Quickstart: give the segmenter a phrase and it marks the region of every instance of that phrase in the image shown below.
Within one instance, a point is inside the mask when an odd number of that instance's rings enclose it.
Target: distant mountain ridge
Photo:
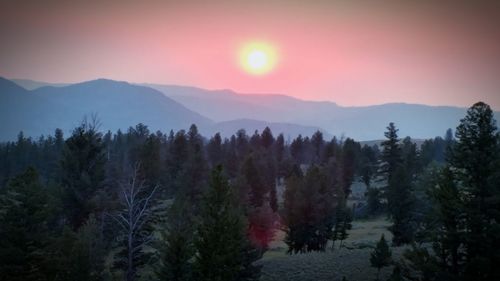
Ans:
[[[161,130],[166,133],[172,130],[188,129],[191,124],[196,124],[203,135],[209,137],[220,130],[225,137],[237,131],[229,132],[228,128],[238,127],[253,133],[254,130],[263,130],[267,125],[279,131],[281,127],[287,129],[284,133],[293,137],[299,134],[311,134],[320,128],[290,124],[284,126],[283,124],[253,120],[249,122],[240,122],[236,120],[229,123],[218,124],[210,119],[198,113],[188,109],[176,101],[156,90],[148,87],[123,82],[104,79],[100,79],[64,86],[42,86],[28,91],[8,79],[0,78],[0,141],[14,140],[19,132],[23,131],[25,135],[35,137],[52,134],[56,128],[62,128],[67,135],[86,116],[97,114],[101,124],[101,130],[110,130],[114,132],[119,129],[124,130],[139,123],[147,125],[151,131]]]
[[[22,90],[43,99],[40,103],[56,103],[60,107],[69,108],[69,113],[62,110],[56,110],[64,119],[71,120],[73,127],[85,114],[98,113],[106,129],[124,128],[141,122],[147,125],[153,130],[186,129],[190,123],[196,123],[203,134],[207,137],[219,131],[225,136],[235,133],[237,129],[243,128],[251,135],[255,129],[261,131],[265,126],[269,126],[275,134],[282,132],[287,136],[293,137],[299,134],[308,135],[317,130],[321,130],[328,138],[332,135],[349,137],[362,141],[382,139],[385,128],[389,122],[395,122],[400,131],[399,135],[422,139],[443,135],[448,128],[455,129],[466,113],[466,108],[398,103],[358,107],[344,107],[328,101],[309,101],[278,94],[242,94],[229,90],[210,90],[187,86],[150,84],[132,84],[102,79],[65,86],[36,88],[32,91]],[[42,86],[49,83],[26,80],[13,80],[20,85],[28,83],[27,87]],[[48,119],[53,113],[49,111],[42,119]],[[46,124],[54,125],[54,120],[45,120]],[[0,86],[0,99],[5,91]],[[499,121],[500,113],[495,111],[495,116]],[[4,133],[0,133],[0,139],[4,139]],[[36,108],[42,116],[44,111]],[[70,98],[69,93],[75,93]],[[44,122],[37,122],[42,126]],[[77,119],[78,114],[82,115]]]
[[[199,88],[185,87],[180,91],[178,86],[147,84],[156,89],[190,109],[219,122],[241,118],[246,119],[258,119],[273,122],[280,122],[320,127],[332,135],[349,137],[359,140],[369,140],[384,139],[383,134],[389,122],[394,122],[400,130],[400,137],[409,136],[422,139],[443,136],[448,127],[454,130],[466,113],[466,108],[447,106],[432,106],[415,104],[397,103],[357,107],[344,107],[328,101],[310,101],[302,100],[288,96],[272,94],[241,94],[228,90],[204,90]],[[495,112],[496,120],[500,119],[500,112]]]

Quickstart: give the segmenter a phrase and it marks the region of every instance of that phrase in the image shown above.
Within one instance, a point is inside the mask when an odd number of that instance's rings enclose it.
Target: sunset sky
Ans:
[[[478,100],[483,100],[500,111],[500,6],[484,1],[463,1],[476,4],[458,4],[462,1],[417,1],[423,4],[407,4],[413,1],[175,1],[18,1],[0,0],[0,76],[8,78],[22,78],[53,82],[74,82],[102,78],[140,82],[187,85],[211,89],[230,89],[245,93],[280,93],[311,100],[329,100],[345,106],[368,105],[395,102],[467,106]],[[241,65],[241,51],[252,42],[266,42],[277,55],[271,70],[259,75],[250,72]]]

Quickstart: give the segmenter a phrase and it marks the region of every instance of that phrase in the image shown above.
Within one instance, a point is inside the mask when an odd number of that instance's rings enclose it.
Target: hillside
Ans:
[[[298,125],[290,123],[263,121],[263,116],[253,119],[239,119],[222,122],[215,122],[199,113],[186,107],[173,99],[152,88],[112,80],[100,79],[65,86],[61,85],[53,86],[47,83],[28,80],[16,80],[16,82],[34,90],[28,90],[9,80],[1,78],[0,83],[0,99],[2,111],[0,129],[0,140],[14,140],[19,131],[23,131],[25,135],[34,137],[50,134],[57,128],[61,128],[67,134],[70,130],[78,125],[84,117],[96,114],[101,122],[101,130],[127,130],[129,126],[141,123],[146,124],[151,131],[161,130],[165,133],[174,130],[188,129],[191,124],[196,124],[203,135],[208,137],[220,131],[223,136],[228,137],[240,129],[244,129],[250,134],[256,130],[261,131],[268,125],[276,135],[280,133],[292,138],[299,134],[306,135],[312,135],[316,130],[323,130],[319,127]],[[181,93],[195,88],[180,87],[176,90]]]
[[[322,128],[332,135],[350,137],[359,140],[370,140],[384,138],[382,133],[389,122],[395,122],[400,131],[400,135],[424,139],[443,135],[448,128],[455,128],[466,112],[465,108],[446,106],[434,106],[400,103],[395,103],[358,107],[344,107],[328,101],[307,101],[283,95],[271,94],[242,94],[227,90],[204,90],[199,88],[165,85],[148,84],[148,86],[155,88],[188,108],[216,121],[225,121],[237,119],[252,119],[265,120],[271,122],[282,122]],[[496,118],[500,116],[500,112],[495,112]]]

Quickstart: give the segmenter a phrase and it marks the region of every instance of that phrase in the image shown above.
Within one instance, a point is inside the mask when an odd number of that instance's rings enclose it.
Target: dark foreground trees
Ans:
[[[406,272],[407,277],[413,280],[419,276],[427,276],[427,280],[500,280],[500,255],[497,249],[500,247],[500,195],[499,174],[500,170],[499,161],[499,137],[493,114],[489,106],[481,102],[473,105],[468,111],[466,117],[462,119],[456,131],[457,142],[452,147],[448,155],[447,166],[443,169],[435,186],[430,187],[430,196],[434,203],[434,207],[430,215],[433,219],[429,221],[425,229],[431,232],[426,238],[432,242],[433,252],[424,247],[415,249],[407,254],[407,268],[413,269]]]
[[[260,270],[254,264],[266,249],[276,227],[282,223],[290,253],[325,250],[328,240],[342,240],[348,236],[350,210],[347,196],[359,197],[359,190],[350,189],[353,180],[361,179],[369,189],[368,213],[375,214],[388,210],[393,223],[394,246],[415,240],[419,243],[390,278],[399,281],[402,274],[411,280],[498,280],[499,216],[499,137],[488,105],[479,102],[471,108],[456,132],[456,143],[450,135],[423,144],[420,148],[407,138],[400,142],[395,125],[389,126],[380,160],[376,148],[364,147],[350,139],[325,141],[321,133],[286,141],[281,134],[276,140],[268,128],[260,135],[257,131],[250,137],[242,130],[230,138],[223,139],[218,134],[207,143],[193,125],[188,132],[152,133],[142,123],[124,133],[100,135],[95,125],[83,123],[65,142],[59,130],[55,138],[49,137],[35,141],[21,134],[17,141],[0,145],[0,280],[99,280],[122,279],[129,267],[129,279],[192,280],[218,279],[257,280]],[[148,185],[161,184],[150,206],[158,216],[144,224],[138,219],[139,232],[131,232],[102,214],[120,212],[126,223],[140,217],[141,210],[130,203],[133,196],[124,196],[115,182],[132,177],[128,167],[136,161],[142,162],[136,177]],[[221,163],[226,166],[227,180],[217,168],[209,190],[209,170]],[[356,204],[351,214],[362,214],[364,205]],[[152,190],[146,187],[143,195],[135,194],[140,203]],[[149,237],[156,241],[147,247],[139,246]],[[32,170],[24,172],[29,164],[36,166],[40,176]],[[445,164],[442,155],[447,146],[450,150]],[[375,173],[376,163],[382,163],[379,175]],[[387,188],[379,188],[382,181]]]
[[[287,180],[287,188],[285,192],[285,203],[284,218],[286,225],[286,235],[285,242],[288,244],[288,253],[301,253],[313,251],[324,251],[328,242],[331,238],[332,232],[332,228],[334,224],[335,208],[337,201],[335,197],[335,186],[329,184],[328,178],[323,169],[316,166],[311,166],[304,177],[299,170]]]
[[[6,188],[0,190],[0,280],[46,280],[48,265],[45,261],[44,253],[49,241],[50,236],[49,232],[50,210],[48,194],[40,182],[38,175],[34,169],[30,168],[25,172],[10,181]]]

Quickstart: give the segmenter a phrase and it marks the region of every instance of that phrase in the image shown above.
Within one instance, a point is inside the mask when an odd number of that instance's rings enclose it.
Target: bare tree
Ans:
[[[121,188],[120,201],[123,208],[111,217],[119,224],[121,234],[120,238],[124,249],[120,254],[118,261],[118,266],[122,268],[126,271],[125,280],[132,281],[136,278],[137,269],[146,259],[144,251],[144,247],[151,241],[152,235],[151,230],[147,228],[149,223],[153,218],[153,214],[151,204],[152,198],[158,186],[158,184],[151,189],[144,185],[144,180],[139,179],[139,171],[140,165],[136,164],[130,179],[124,183],[120,184]]]

